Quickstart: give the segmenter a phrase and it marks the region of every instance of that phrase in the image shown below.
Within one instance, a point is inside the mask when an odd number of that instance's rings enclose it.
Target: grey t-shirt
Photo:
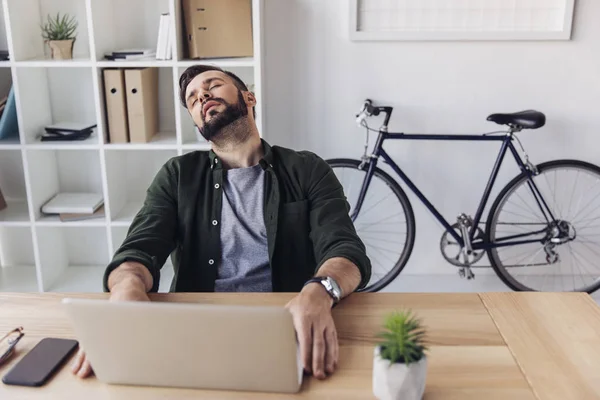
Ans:
[[[220,230],[222,259],[218,269],[218,275],[215,285],[215,291],[222,292],[272,292],[271,275],[268,254],[267,234],[263,216],[264,182],[264,172],[260,164],[252,167],[226,170],[224,176],[222,207]]]

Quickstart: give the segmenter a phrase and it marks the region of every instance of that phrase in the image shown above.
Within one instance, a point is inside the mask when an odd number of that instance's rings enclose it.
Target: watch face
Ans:
[[[328,291],[332,292],[335,297],[339,300],[341,296],[341,290],[339,286],[336,281],[331,278],[328,277],[324,282]]]

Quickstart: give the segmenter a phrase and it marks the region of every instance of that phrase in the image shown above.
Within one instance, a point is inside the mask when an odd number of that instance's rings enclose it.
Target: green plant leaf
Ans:
[[[405,311],[392,313],[386,316],[383,325],[385,329],[375,335],[381,340],[379,343],[381,357],[388,360],[393,363],[404,363],[408,364],[419,361],[425,354],[427,349],[426,342],[426,331],[421,322],[409,309]]]
[[[70,16],[66,14],[61,17],[60,13],[57,13],[55,17],[47,14],[46,23],[40,26],[42,31],[42,37],[46,40],[66,40],[75,39],[76,35],[76,31],[78,24],[74,16]]]

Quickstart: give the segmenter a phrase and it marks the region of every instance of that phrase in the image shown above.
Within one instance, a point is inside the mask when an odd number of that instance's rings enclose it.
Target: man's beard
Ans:
[[[199,133],[208,141],[213,141],[218,140],[225,128],[240,119],[247,116],[248,112],[242,92],[238,90],[238,100],[237,104],[230,104],[221,98],[211,98],[210,101],[215,101],[225,105],[225,109],[221,112],[214,110],[212,110],[207,113],[213,117],[210,121],[206,121],[206,117],[202,111],[201,118],[203,123],[203,127],[198,129]]]

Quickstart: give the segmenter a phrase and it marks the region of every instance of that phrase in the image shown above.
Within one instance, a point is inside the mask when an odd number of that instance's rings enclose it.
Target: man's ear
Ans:
[[[250,107],[252,107],[256,105],[257,103],[255,95],[252,92],[248,91],[243,93],[246,95],[244,96],[246,100],[246,104]]]

